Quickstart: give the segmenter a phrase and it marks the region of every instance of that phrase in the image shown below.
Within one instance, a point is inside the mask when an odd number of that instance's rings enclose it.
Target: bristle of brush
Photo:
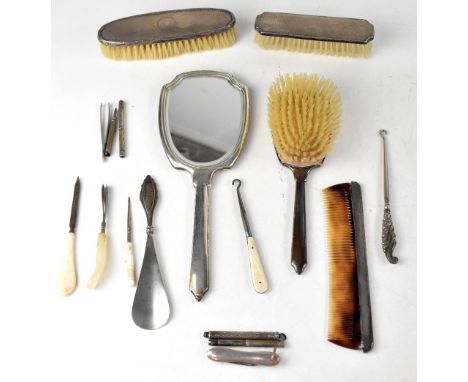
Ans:
[[[234,44],[236,40],[236,31],[234,26],[226,31],[208,36],[199,37],[191,39],[173,41],[160,43],[127,45],[121,45],[121,46],[101,44],[101,50],[104,56],[116,60],[155,60],[167,58],[188,53],[225,48]]]
[[[271,130],[273,142],[281,162],[294,166],[304,167],[320,163],[325,157],[331,148],[339,127],[341,110],[339,91],[332,82],[317,75],[301,74],[280,76],[270,88],[268,97],[269,107],[269,125]]]
[[[362,44],[338,42],[327,41],[307,39],[301,39],[288,37],[272,36],[263,35],[257,32],[255,39],[256,42],[261,48],[271,50],[284,50],[296,52],[322,54],[336,56],[344,56],[356,58],[366,58],[370,56],[372,49],[372,43]]]
[[[328,337],[329,341],[348,348],[357,349],[361,347],[361,335],[359,301],[357,279],[357,262],[350,189],[349,183],[344,183],[327,188],[323,190],[324,203],[327,221],[329,264],[329,304]]]

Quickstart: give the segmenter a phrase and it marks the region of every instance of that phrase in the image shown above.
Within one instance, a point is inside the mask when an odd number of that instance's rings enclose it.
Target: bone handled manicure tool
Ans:
[[[136,285],[135,270],[134,254],[133,249],[132,235],[132,231],[131,204],[130,197],[128,197],[127,225],[127,251],[125,260],[126,266],[127,277],[128,283],[130,287],[134,287]]]
[[[77,279],[76,275],[75,252],[75,233],[78,209],[80,190],[80,179],[78,177],[75,183],[73,197],[69,226],[68,243],[67,253],[60,270],[58,282],[58,290],[61,295],[66,296],[71,294],[76,289]]]
[[[385,255],[388,261],[392,264],[396,264],[399,260],[397,257],[393,256],[393,252],[396,245],[396,236],[392,219],[390,208],[389,186],[388,167],[387,150],[386,145],[386,141],[385,137],[388,133],[387,131],[382,129],[383,130],[378,131],[382,138],[383,147],[384,183],[384,214],[383,218],[381,240],[382,238],[382,248]]]
[[[105,274],[107,268],[108,258],[108,240],[106,232],[107,219],[108,201],[108,188],[106,185],[102,185],[101,190],[102,214],[101,230],[98,235],[96,255],[96,260],[95,269],[87,284],[89,289],[96,289],[101,282]]]
[[[234,179],[232,183],[236,188],[236,192],[239,204],[240,212],[245,232],[249,254],[250,266],[252,280],[254,288],[257,293],[264,293],[268,290],[269,286],[259,254],[257,250],[256,244],[251,232],[244,205],[240,192],[240,187],[242,183],[239,179]]]

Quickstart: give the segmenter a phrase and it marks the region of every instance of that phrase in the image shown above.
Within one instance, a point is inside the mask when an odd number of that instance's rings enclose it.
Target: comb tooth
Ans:
[[[343,183],[323,190],[325,209],[327,221],[328,241],[328,255],[330,279],[330,296],[328,330],[328,340],[341,346],[356,349],[361,346],[361,338],[359,312],[359,303],[357,287],[357,269],[353,222],[349,184]]]

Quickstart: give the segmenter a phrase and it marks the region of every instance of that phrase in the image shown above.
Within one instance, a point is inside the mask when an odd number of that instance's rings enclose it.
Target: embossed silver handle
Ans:
[[[388,173],[388,164],[386,144],[385,136],[389,133],[385,130],[380,130],[379,133],[381,135],[383,144],[384,178],[384,204],[385,202],[381,237],[382,243],[382,247],[385,255],[388,261],[392,264],[396,264],[399,260],[397,257],[393,256],[393,252],[396,245],[396,236],[392,219],[390,208],[389,180]]]

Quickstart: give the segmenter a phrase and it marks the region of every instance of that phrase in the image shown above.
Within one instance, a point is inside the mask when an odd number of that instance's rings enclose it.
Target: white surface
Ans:
[[[50,168],[44,175],[32,174],[41,203],[34,216],[38,242],[27,241],[25,251],[41,257],[41,281],[36,286],[42,297],[33,299],[20,288],[17,296],[27,298],[28,304],[16,304],[29,346],[25,349],[19,341],[10,351],[17,355],[18,373],[33,376],[36,371],[21,364],[21,355],[41,360],[49,381],[111,380],[116,381],[188,380],[201,381],[285,381],[414,381],[416,377],[416,55],[416,7],[413,1],[316,1],[309,5],[304,2],[232,1],[215,2],[153,1],[54,1],[52,19],[53,118],[47,145],[36,158],[37,169]],[[189,174],[172,169],[163,152],[157,129],[157,109],[160,87],[182,71],[208,69],[228,71],[250,87],[252,99],[251,128],[245,148],[233,169],[216,174],[212,182],[210,221],[211,288],[201,303],[196,303],[188,289],[194,194]],[[288,262],[292,223],[293,181],[290,171],[278,164],[269,134],[266,115],[267,89],[279,73],[317,72],[333,80],[341,92],[343,107],[342,127],[335,146],[322,168],[311,172],[307,185],[309,266],[303,276],[296,276]],[[365,355],[326,342],[328,281],[321,188],[348,180],[360,181],[363,189],[375,342],[374,351]],[[98,27],[112,19],[151,11],[195,6],[216,6],[230,9],[237,16],[238,42],[229,49],[179,57],[157,62],[114,62],[101,57],[96,38]],[[253,42],[254,16],[266,10],[366,18],[376,26],[374,53],[369,61],[260,50]],[[132,323],[130,315],[133,291],[127,286],[124,267],[126,196],[132,196],[137,268],[143,259],[145,218],[138,201],[139,186],[148,173],[156,179],[160,197],[155,215],[156,245],[172,304],[173,316],[165,328],[152,332],[142,331]],[[283,330],[288,336],[288,347],[281,351],[282,363],[274,368],[252,368],[208,362],[204,353],[209,349],[201,333],[211,329],[250,330]],[[100,101],[127,100],[128,158],[120,159],[116,154],[106,163],[101,163],[98,117]],[[83,183],[77,234],[78,288],[72,296],[63,299],[54,290],[58,267],[66,249],[68,219],[74,180],[79,174]],[[398,266],[389,265],[381,252],[379,240],[382,213],[381,144],[377,129],[388,128],[392,209],[398,236]],[[266,295],[257,295],[251,286],[247,249],[231,180],[237,177],[244,181],[243,195],[250,221],[272,288]],[[108,230],[112,257],[108,276],[100,289],[89,292],[85,284],[94,267],[96,239],[100,223],[100,184],[111,186]],[[20,220],[10,222],[21,228]]]

